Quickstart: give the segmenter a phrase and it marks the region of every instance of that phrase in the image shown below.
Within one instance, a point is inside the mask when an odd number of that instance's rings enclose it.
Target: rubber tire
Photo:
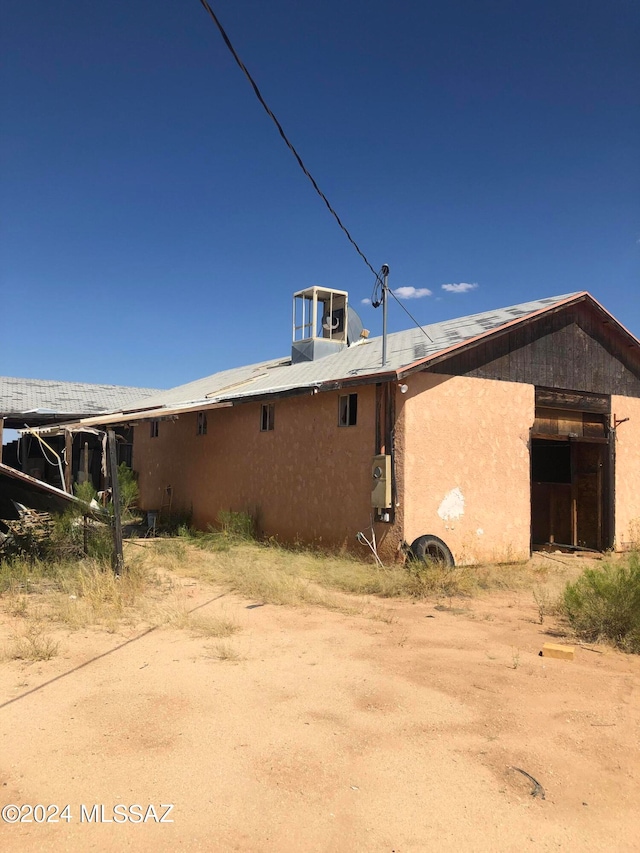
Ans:
[[[410,547],[410,557],[415,560],[424,562],[431,561],[442,565],[447,568],[451,568],[455,566],[455,562],[452,554],[446,543],[437,536],[428,534],[416,538]]]

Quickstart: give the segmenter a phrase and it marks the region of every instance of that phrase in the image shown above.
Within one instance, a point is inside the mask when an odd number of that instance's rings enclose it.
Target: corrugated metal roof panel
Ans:
[[[112,385],[107,385],[28,379],[9,377],[0,377],[0,416],[34,413],[57,415],[90,415],[119,409],[152,394],[157,394],[159,390]]]
[[[387,341],[387,365],[382,368],[382,337],[372,338],[316,361],[291,364],[289,359],[282,358],[223,371],[175,388],[146,397],[123,409],[128,412],[143,408],[197,405],[198,401],[232,400],[246,397],[287,391],[355,377],[373,377],[402,369],[424,358],[433,356],[461,343],[578,295],[573,293],[519,304],[498,310],[488,311],[427,326],[390,334]]]

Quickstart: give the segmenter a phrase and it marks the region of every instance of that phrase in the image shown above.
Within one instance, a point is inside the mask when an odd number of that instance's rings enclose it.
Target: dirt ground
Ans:
[[[70,806],[63,819],[51,809],[44,812],[59,822],[42,823],[42,810],[21,813],[34,822],[0,823],[0,848],[13,851],[172,851],[359,851],[389,853],[441,850],[488,851],[630,851],[640,849],[640,659],[600,646],[577,646],[574,662],[539,657],[544,641],[564,642],[551,618],[541,624],[531,590],[441,602],[377,601],[371,611],[350,616],[317,608],[296,609],[244,600],[200,581],[179,579],[191,607],[236,621],[242,630],[225,641],[193,636],[187,630],[129,628],[126,634],[93,629],[58,631],[62,653],[38,664],[4,660],[0,666],[0,804]],[[0,624],[0,646],[14,629],[9,616]],[[523,773],[529,773],[543,788],[545,797]]]

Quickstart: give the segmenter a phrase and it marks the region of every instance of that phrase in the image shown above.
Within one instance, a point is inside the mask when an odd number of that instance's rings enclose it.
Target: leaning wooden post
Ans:
[[[113,430],[108,430],[107,434],[109,469],[109,474],[111,483],[112,499],[114,510],[113,524],[114,540],[114,551],[113,566],[115,573],[119,575],[124,567],[122,527],[121,522],[121,511],[118,479],[117,448],[115,433]]]
[[[73,433],[67,429],[65,431],[65,456],[64,485],[65,491],[70,494],[72,494],[72,467],[73,445]]]

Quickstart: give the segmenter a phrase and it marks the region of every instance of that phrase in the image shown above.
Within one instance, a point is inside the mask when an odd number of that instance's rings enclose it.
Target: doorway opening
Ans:
[[[586,411],[582,408],[552,408],[548,405],[536,405],[536,418],[531,435],[531,497],[532,521],[531,532],[532,550],[548,549],[601,551],[611,547],[613,539],[613,513],[611,508],[613,473],[613,444],[610,433],[608,412]],[[590,409],[608,407],[608,400],[593,400],[583,395],[564,395],[571,397],[568,403],[587,405]],[[547,402],[548,392],[542,402]]]

